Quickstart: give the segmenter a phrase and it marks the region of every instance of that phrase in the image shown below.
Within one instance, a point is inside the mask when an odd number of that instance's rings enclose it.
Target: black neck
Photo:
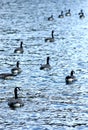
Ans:
[[[81,13],[83,13],[83,10],[81,10]]]
[[[52,31],[52,38],[54,38],[54,34],[53,36],[54,31]]]
[[[24,43],[22,42],[21,41],[20,48],[23,48],[22,44]]]
[[[61,11],[61,15],[63,15],[63,11]]]
[[[19,61],[17,61],[17,68],[19,68]]]
[[[74,72],[75,71],[71,71],[71,76],[73,76]]]
[[[47,57],[47,64],[49,64],[49,57]]]
[[[68,11],[70,14],[70,9]]]
[[[17,86],[14,90],[15,99],[19,98],[18,97],[17,93],[18,89],[20,90],[19,86],[18,88]]]

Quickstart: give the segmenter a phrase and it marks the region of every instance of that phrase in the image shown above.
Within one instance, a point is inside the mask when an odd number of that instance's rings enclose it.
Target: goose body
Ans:
[[[47,59],[46,64],[41,65],[40,70],[46,70],[51,69],[51,67],[49,63],[49,59],[51,58],[47,57]]]
[[[17,91],[21,89],[18,87],[17,86],[14,90],[14,93],[15,97],[14,98],[10,98],[8,101],[8,103],[9,107],[13,108],[20,107],[24,106],[24,105],[23,101],[19,98],[18,97]]]
[[[13,75],[17,75],[17,74],[21,73],[22,70],[21,69],[19,66],[19,61],[17,61],[16,66],[17,67],[12,68],[11,71]]]
[[[14,75],[11,73],[1,73],[0,75],[0,79],[5,79],[6,80],[13,79]]]
[[[20,47],[16,48],[14,51],[14,53],[23,53],[24,52],[23,48],[22,44],[23,46],[23,42],[21,42],[20,45]]]
[[[51,35],[51,37],[49,37],[45,38],[45,42],[54,42],[54,30],[52,30]]]
[[[74,82],[75,80],[76,82],[76,79],[74,75],[72,74],[76,73],[72,70],[70,74],[71,75],[66,76],[65,80],[66,82],[66,84],[70,84]]]
[[[85,18],[84,13],[82,14],[80,14],[79,17],[80,19]]]

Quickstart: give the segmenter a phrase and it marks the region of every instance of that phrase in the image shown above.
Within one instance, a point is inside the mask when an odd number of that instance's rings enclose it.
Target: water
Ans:
[[[88,10],[88,1],[86,0],[85,1],[79,0],[78,1],[72,0],[73,1],[67,0],[41,0],[18,0],[5,0],[0,2],[0,73],[5,72],[10,72],[11,68],[13,68],[18,60],[20,61],[20,66],[23,72],[12,80],[0,80],[0,130],[62,130],[87,130],[88,128],[88,82],[88,69],[87,71],[88,63],[88,16],[87,14]],[[21,87],[22,90],[19,93],[19,97],[21,97],[24,102],[24,107],[13,110],[8,107],[8,98],[13,97],[13,91],[15,87]],[[74,84],[68,85],[65,84],[65,78],[69,73],[73,69],[78,80]],[[39,69],[41,64],[46,62],[46,56],[50,56],[50,62],[52,69],[48,71],[42,71]],[[62,9],[64,12],[70,8],[71,9],[72,17],[66,17],[63,19],[59,19],[58,16]],[[55,31],[55,43],[45,43],[44,41],[45,37],[50,36],[53,29]],[[23,41],[24,53],[19,55],[13,53],[15,48],[19,46],[21,40]],[[83,9],[86,17],[83,19],[79,19],[78,14],[81,9]],[[54,17],[54,21],[48,21],[47,19],[52,13]]]

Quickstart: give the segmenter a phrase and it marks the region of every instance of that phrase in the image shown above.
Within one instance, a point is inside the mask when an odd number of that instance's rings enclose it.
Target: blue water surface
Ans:
[[[17,76],[12,80],[4,80],[0,79],[0,130],[88,130],[88,0],[82,1],[84,0],[47,0],[4,0],[0,2],[0,73],[5,72],[10,72],[15,65],[18,60],[20,61],[20,66],[23,72]],[[14,110],[10,109],[8,105],[8,98],[13,97],[13,91],[15,87],[21,87],[21,91],[19,93],[19,97],[21,97],[24,102],[24,107],[18,108]],[[70,74],[70,70],[74,70],[77,81],[70,85],[66,85],[65,81],[65,77]],[[50,55],[50,65],[52,66],[52,70],[44,71],[39,69],[41,65],[46,62],[46,57]],[[15,54],[14,49],[19,46],[21,41],[23,41],[24,54]],[[65,13],[69,8],[71,11],[71,16],[66,17],[62,18],[58,18],[58,15],[63,11],[65,15]],[[52,29],[54,32],[55,41],[51,43],[44,40],[46,37],[50,37]],[[78,14],[82,8],[86,18],[80,19]],[[53,13],[54,21],[48,21],[48,19]]]

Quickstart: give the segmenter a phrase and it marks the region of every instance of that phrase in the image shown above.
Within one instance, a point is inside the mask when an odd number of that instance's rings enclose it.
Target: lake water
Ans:
[[[0,80],[0,130],[88,130],[88,0],[83,1],[83,0],[36,0],[2,0],[0,3],[0,73],[5,72],[9,72],[15,65],[18,60],[20,61],[20,66],[23,72],[12,80]],[[8,107],[8,98],[13,97],[13,91],[15,87],[21,87],[21,91],[19,93],[19,97],[21,97],[24,102],[24,107],[18,108],[13,110]],[[72,69],[74,70],[77,81],[70,85],[66,85],[65,81],[65,77],[69,74]],[[41,65],[46,62],[46,57],[50,55],[50,64],[52,67],[52,69],[48,71],[44,71],[39,69]],[[24,53],[22,54],[14,54],[14,49],[20,45],[20,41],[23,41]],[[65,17],[61,19],[58,16],[62,9],[65,13],[67,9],[71,9],[71,17]],[[54,30],[55,41],[51,43],[43,41],[46,37],[51,36],[51,31]],[[82,8],[85,14],[85,19],[79,19],[78,14]],[[54,21],[48,21],[47,19],[52,13],[54,17]]]

